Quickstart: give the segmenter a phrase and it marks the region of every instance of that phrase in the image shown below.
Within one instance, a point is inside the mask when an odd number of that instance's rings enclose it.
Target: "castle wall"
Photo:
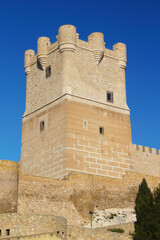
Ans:
[[[11,214],[7,213],[9,214],[1,214],[0,217],[0,226],[1,234],[0,238],[4,238],[8,237],[10,238],[26,236],[39,234],[50,233],[55,233],[58,237],[62,237],[63,235],[63,239],[66,239],[67,233],[67,222],[64,218],[51,215],[46,215],[40,214],[38,215],[30,213],[28,214],[19,214],[15,213]],[[7,237],[7,230],[9,231],[9,235]]]
[[[122,179],[119,179],[94,175],[75,172],[69,175],[66,180],[57,180],[49,178],[30,176],[21,174],[19,182],[18,203],[18,213],[52,214],[61,216],[67,218],[68,224],[77,225],[86,225],[90,223],[90,218],[89,211],[103,211],[104,209],[115,208],[134,208],[135,199],[138,189],[138,187],[144,177],[145,177],[150,188],[152,189],[160,183],[160,179],[150,176],[128,172]]]
[[[86,104],[82,101],[74,102],[76,101],[68,101],[67,106],[67,130],[67,171],[77,171],[100,175],[112,177],[116,178],[120,178],[128,172],[133,170],[133,162],[129,155],[131,140],[131,135],[130,118],[128,114],[121,113],[113,111],[107,108],[99,106]],[[100,133],[100,128],[103,128],[103,133]]]
[[[47,177],[63,177],[66,173],[66,144],[65,140],[66,128],[66,102],[58,102],[55,106],[54,102],[53,105],[42,109],[42,110],[23,119],[22,140],[21,160],[21,164],[22,172],[25,174],[37,175]],[[44,124],[44,128],[41,132],[40,125],[43,120]]]
[[[132,144],[131,147],[131,157],[133,161],[134,167],[134,171],[135,173],[139,173],[156,177],[160,177],[160,150],[156,150],[155,148],[144,147],[140,145]]]
[[[13,213],[17,211],[17,204],[18,198],[17,200],[18,192],[17,190],[18,186],[18,163],[10,161],[4,160],[0,160],[0,213]]]

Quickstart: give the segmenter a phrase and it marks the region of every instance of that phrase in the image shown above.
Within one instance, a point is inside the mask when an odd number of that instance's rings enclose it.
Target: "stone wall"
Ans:
[[[51,215],[46,215],[40,214],[38,215],[30,213],[31,214],[19,214],[14,213],[10,214],[1,214],[0,217],[0,226],[1,234],[0,238],[11,237],[18,237],[41,234],[48,233],[53,233],[60,237],[61,237],[66,240],[67,232],[67,222],[64,218]]]
[[[68,229],[68,240],[79,240],[83,239],[88,240],[106,240],[131,240],[132,238],[129,234],[115,233],[107,231],[107,228],[92,229],[72,226],[69,226]]]
[[[102,211],[111,208],[134,208],[135,197],[138,190],[138,187],[144,177],[145,177],[150,188],[152,189],[160,183],[160,179],[155,177],[128,172],[122,179],[117,179],[106,177],[75,172],[69,175],[65,180],[54,180],[56,179],[38,177],[23,175],[21,173],[19,180],[18,203],[18,213],[52,214],[64,217],[68,220],[68,224],[77,225],[87,225],[90,221],[89,211]]]
[[[17,205],[18,195],[17,191],[18,187],[17,180],[18,182],[18,164],[15,162],[4,160],[0,160],[0,213],[13,213],[17,211]]]
[[[23,119],[22,140],[21,160],[20,160],[22,172],[25,174],[35,175],[47,177],[52,177],[56,178],[59,177],[63,177],[66,173],[66,143],[65,139],[66,131],[66,111],[65,102],[60,101],[55,105],[53,102],[52,106],[44,108],[37,113],[30,115]],[[39,129],[42,122],[44,123],[44,130]]]
[[[41,234],[35,235],[25,236],[13,237],[9,237],[10,240],[59,240],[64,238],[62,238],[57,236],[53,233],[50,233],[46,234]],[[8,239],[8,237],[6,238],[1,238],[4,239]]]
[[[100,175],[106,176],[114,178],[121,178],[129,171],[133,171],[133,162],[130,158],[129,153],[131,141],[131,137],[130,116],[127,114],[116,112],[108,109],[104,106],[93,106],[85,103],[72,101],[68,101],[66,106],[67,108],[66,115],[67,113],[67,125],[66,130],[67,136],[66,140],[67,144],[66,157],[67,155],[67,168],[68,172],[72,171],[76,171]]]

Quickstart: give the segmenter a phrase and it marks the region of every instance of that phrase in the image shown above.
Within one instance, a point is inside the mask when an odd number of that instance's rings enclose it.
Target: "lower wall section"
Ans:
[[[90,240],[109,240],[129,240],[133,238],[127,234],[114,233],[107,231],[107,228],[100,228],[96,229],[82,228],[73,226],[69,226],[68,229],[68,240],[83,240],[81,239]]]
[[[31,214],[18,214],[12,213],[14,214],[1,214],[0,217],[0,226],[1,234],[0,238],[23,236],[26,236],[40,234],[51,232],[54,233],[60,237],[64,236],[63,237],[65,240],[67,233],[67,222],[64,218],[51,215],[47,215],[39,214],[40,215],[29,213]]]
[[[18,205],[18,212],[22,213],[51,214],[61,216],[68,220],[68,224],[75,225],[79,225],[83,226],[88,224],[90,221],[89,211],[103,211],[104,209],[115,208],[134,208],[135,199],[138,187],[144,177],[145,177],[150,188],[152,189],[160,183],[160,178],[157,178],[129,172],[125,175],[123,179],[117,179],[106,177],[75,172],[72,172],[65,180],[57,180],[48,178],[29,176],[21,174],[19,178]]]
[[[64,238],[58,237],[54,234],[52,233],[47,233],[49,234],[44,234],[36,235],[26,236],[14,237],[8,238],[11,240],[59,240]],[[9,239],[7,238],[1,238],[4,239]]]

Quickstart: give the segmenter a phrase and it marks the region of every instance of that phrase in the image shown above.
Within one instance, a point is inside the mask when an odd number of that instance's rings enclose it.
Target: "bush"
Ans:
[[[109,231],[119,233],[124,233],[124,230],[119,228],[110,228],[106,230]]]

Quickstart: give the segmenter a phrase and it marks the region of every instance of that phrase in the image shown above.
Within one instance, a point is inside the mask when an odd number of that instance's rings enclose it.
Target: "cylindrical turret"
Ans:
[[[72,25],[65,25],[61,26],[58,30],[58,35],[57,40],[58,38],[58,44],[60,53],[64,51],[74,51],[76,50],[77,36],[76,31],[76,27]]]
[[[126,51],[126,45],[123,43],[116,43],[113,47],[113,51],[116,51],[118,55],[119,59],[119,66],[124,69],[126,69],[127,58]]]
[[[38,56],[37,54],[38,60],[43,70],[45,69],[47,59],[48,47],[49,45],[50,47],[50,39],[47,37],[42,37],[38,38],[37,46],[37,50]]]
[[[26,50],[25,53],[24,58],[24,62],[25,74],[28,75],[30,71],[31,59],[32,55],[33,57],[35,53],[34,50],[28,49],[30,50]]]
[[[99,64],[103,57],[104,53],[104,45],[105,47],[104,39],[104,35],[102,33],[98,32],[95,32],[91,34],[88,37],[88,41],[90,45],[90,48],[93,50],[94,56],[95,59],[97,64]]]

